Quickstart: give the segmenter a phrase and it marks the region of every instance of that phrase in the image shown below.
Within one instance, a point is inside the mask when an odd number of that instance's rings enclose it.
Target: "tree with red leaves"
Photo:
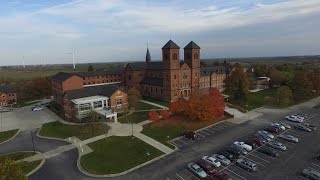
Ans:
[[[170,114],[169,111],[165,110],[164,111],[160,111],[160,115],[161,115],[163,119],[165,119],[169,118]]]
[[[149,114],[149,120],[154,121],[160,120],[159,119],[159,114],[156,112],[149,112],[148,116]]]

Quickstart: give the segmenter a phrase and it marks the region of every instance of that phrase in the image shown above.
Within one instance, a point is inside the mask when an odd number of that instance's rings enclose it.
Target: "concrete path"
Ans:
[[[146,121],[143,121],[137,124],[143,126],[147,124],[152,123],[152,121],[148,120],[144,120]]]
[[[135,134],[134,135],[134,136],[145,142],[161,151],[167,154],[169,154],[173,152],[175,150],[173,150],[159,142],[143,134],[139,133]]]
[[[239,118],[244,116],[247,114],[245,113],[240,112],[238,109],[227,107],[229,106],[225,106],[225,111],[230,114],[234,116],[235,118]]]
[[[155,103],[143,100],[140,100],[140,102],[141,102],[155,106],[163,109],[167,109],[169,108]]]

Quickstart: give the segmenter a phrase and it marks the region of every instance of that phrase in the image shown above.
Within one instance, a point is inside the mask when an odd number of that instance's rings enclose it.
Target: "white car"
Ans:
[[[40,111],[44,109],[43,107],[37,106],[35,107],[34,107],[30,110],[35,111]]]
[[[220,167],[221,165],[221,163],[217,160],[214,158],[210,156],[203,156],[202,159],[207,162],[211,164],[216,167]]]
[[[188,166],[188,168],[192,173],[201,178],[206,178],[207,176],[206,172],[197,164],[194,163],[190,163],[186,166]]]
[[[290,121],[297,122],[301,123],[301,121],[302,123],[304,119],[303,118],[292,115],[290,116],[286,116],[286,119]]]
[[[280,128],[282,130],[286,130],[286,127],[278,123],[272,123],[271,126],[273,127]]]
[[[240,142],[236,141],[235,143],[234,141],[234,144],[246,150],[247,151],[251,151],[252,150],[252,146],[249,145],[244,143],[245,142]]]

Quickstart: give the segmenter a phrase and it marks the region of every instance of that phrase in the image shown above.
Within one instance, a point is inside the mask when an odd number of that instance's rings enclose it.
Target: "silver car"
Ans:
[[[313,180],[320,180],[320,172],[310,168],[306,168],[308,169],[304,169],[302,172],[302,175],[307,178]]]
[[[204,178],[208,176],[207,175],[205,171],[197,164],[193,163],[190,163],[187,165],[189,170],[198,177],[200,178]]]
[[[259,134],[263,134],[270,138],[271,139],[275,138],[273,137],[275,136],[270,133],[266,131],[258,131]]]
[[[252,171],[251,172],[257,171],[257,167],[256,164],[248,160],[243,159],[239,159],[236,161],[236,165],[248,171]]]
[[[287,149],[285,145],[279,142],[274,141],[270,141],[272,142],[267,143],[267,146],[269,146],[275,149],[283,151],[286,151]]]
[[[291,142],[298,143],[299,141],[299,139],[298,138],[291,135],[283,134],[282,134],[278,136],[278,138]]]
[[[213,157],[217,160],[222,164],[225,166],[227,166],[232,162],[224,156],[219,154],[213,154],[212,157]]]

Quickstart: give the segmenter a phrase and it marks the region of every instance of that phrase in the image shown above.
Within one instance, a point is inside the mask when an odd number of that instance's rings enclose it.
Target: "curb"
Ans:
[[[140,168],[149,164],[158,160],[159,160],[164,157],[171,154],[171,153],[167,154],[164,154],[160,156],[150,160],[146,162],[136,166],[130,169],[120,173],[112,174],[101,175],[93,174],[88,172],[83,168],[82,167],[80,161],[81,157],[79,155],[78,158],[77,165],[79,170],[84,174],[90,177],[100,178],[115,177],[116,177],[128,174],[129,173]]]
[[[0,143],[0,145],[4,144],[10,141],[16,137],[21,131],[19,128],[18,130],[12,137],[7,140],[5,140],[5,141]],[[10,130],[9,129],[9,131],[10,131]]]

